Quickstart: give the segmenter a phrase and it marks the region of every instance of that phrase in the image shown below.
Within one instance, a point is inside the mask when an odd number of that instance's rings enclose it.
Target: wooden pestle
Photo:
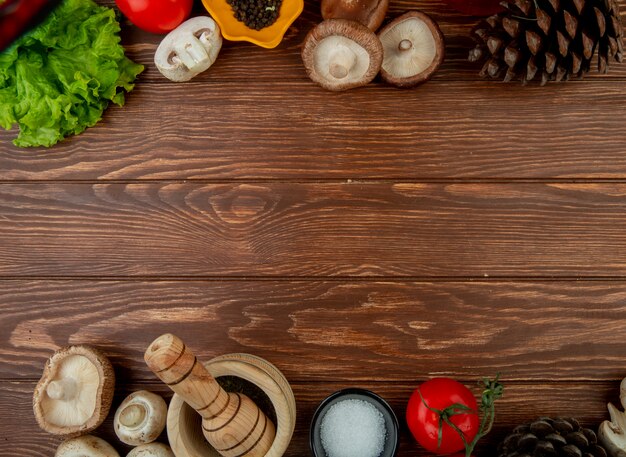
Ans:
[[[225,392],[179,337],[171,334],[164,334],[152,342],[145,353],[144,358],[149,368],[178,395],[202,416],[202,426],[204,435],[208,442],[224,457],[264,457],[271,447],[275,436],[275,426],[251,399],[243,394]]]

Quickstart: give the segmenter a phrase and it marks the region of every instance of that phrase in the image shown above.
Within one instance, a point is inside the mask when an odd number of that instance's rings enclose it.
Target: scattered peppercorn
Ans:
[[[280,8],[283,0],[227,0],[233,11],[235,18],[250,28],[258,31],[273,24],[278,17]]]

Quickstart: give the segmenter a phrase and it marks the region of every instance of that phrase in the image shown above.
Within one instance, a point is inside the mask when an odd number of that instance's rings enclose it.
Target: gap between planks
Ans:
[[[362,178],[354,179],[347,177],[343,178],[309,178],[295,179],[273,178],[258,178],[250,179],[242,178],[220,179],[185,178],[175,179],[170,178],[158,179],[151,178],[147,179],[138,178],[134,179],[77,179],[73,180],[61,179],[35,179],[31,180],[23,179],[12,180],[8,179],[0,179],[0,185],[25,185],[48,184],[71,185],[91,185],[114,184],[121,185],[130,184],[187,184],[210,185],[248,184],[252,185],[259,184],[283,184],[356,185],[378,185],[409,184],[413,185],[426,184],[490,184],[515,185],[540,184],[544,185],[555,184],[626,184],[626,178],[513,178],[431,178],[421,177],[409,179],[403,178]]]
[[[507,83],[497,80],[482,79],[478,75],[473,79],[458,77],[442,79],[432,79],[427,83],[430,85],[445,85],[463,83],[479,83],[514,86],[516,85],[523,86],[519,81],[515,81]],[[613,76],[609,73],[608,75],[597,76],[591,75],[585,79],[572,79],[565,82],[558,83],[552,82],[547,85],[565,84],[569,85],[582,84],[588,85],[591,84],[622,83],[626,82],[626,77],[622,76]],[[170,86],[174,83],[164,78],[162,80],[158,79],[140,82],[144,86],[148,85],[159,86]],[[233,82],[231,78],[223,77],[221,78],[212,78],[210,84],[225,84]],[[301,85],[304,78],[293,78],[295,79],[281,81],[281,85]],[[184,84],[187,86],[199,85],[206,86],[208,81],[203,80],[201,81],[189,81]],[[368,84],[374,87],[381,87],[395,89],[394,87],[378,82]],[[538,88],[545,87],[538,84],[530,83],[527,86]],[[307,79],[313,85],[317,87],[314,82]],[[263,82],[271,83],[271,80],[264,80]],[[412,89],[397,89],[409,91]],[[304,66],[302,70],[304,73]]]
[[[273,276],[269,275],[257,276],[131,276],[74,276],[70,275],[48,276],[0,276],[0,282],[23,281],[60,281],[111,282],[261,282],[341,282],[378,283],[382,282],[391,283],[454,283],[507,282],[522,283],[545,282],[622,282],[626,281],[626,276],[494,276],[490,275],[466,276],[283,276]]]

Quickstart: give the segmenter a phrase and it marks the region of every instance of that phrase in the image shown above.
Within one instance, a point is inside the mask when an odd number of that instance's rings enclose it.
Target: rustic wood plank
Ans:
[[[224,353],[245,352],[257,354],[275,363],[291,380],[303,382],[344,380],[358,383],[370,380],[412,381],[442,374],[465,379],[502,372],[506,379],[547,381],[554,380],[613,380],[626,375],[623,360],[626,343],[620,336],[626,332],[626,282],[498,282],[283,281],[104,281],[0,281],[0,379],[36,379],[52,351],[67,344],[89,343],[102,348],[119,368],[126,383],[155,379],[143,363],[143,354],[151,341],[162,333],[175,332],[189,340],[199,359],[208,359]]]
[[[219,81],[236,81],[248,84],[261,80],[268,81],[299,79],[305,78],[300,56],[301,45],[307,32],[321,21],[318,1],[306,1],[304,12],[288,31],[282,43],[276,49],[268,50],[247,43],[226,41],[216,64],[207,72],[198,77],[198,81],[212,82]],[[470,36],[471,29],[480,21],[479,17],[467,16],[457,12],[440,0],[422,0],[418,3],[413,0],[393,0],[386,20],[390,20],[408,10],[418,9],[430,15],[437,21],[445,36],[446,44],[446,58],[441,68],[434,76],[434,80],[480,80],[479,73],[481,65],[469,63],[467,59],[469,51],[473,46],[473,41]],[[147,67],[146,73],[142,76],[142,80],[167,84],[153,64],[154,51],[163,37],[143,32],[126,20],[123,24],[123,42],[129,56]],[[606,76],[592,71],[586,78],[610,80],[626,78],[626,65],[621,65],[616,62],[609,62],[611,68]],[[197,5],[194,14],[206,14],[201,6]],[[626,15],[626,1],[620,0],[622,10]],[[115,6],[113,1],[104,1],[109,6]]]
[[[381,178],[406,180],[461,178],[509,179],[514,178],[626,178],[626,140],[621,119],[626,115],[626,83],[574,83],[565,87],[527,88],[479,83],[433,83],[411,92],[378,86],[335,95],[304,82],[258,83],[245,91],[236,83],[190,83],[184,86],[143,84],[131,95],[127,107],[110,109],[101,124],[50,149],[20,150],[8,142],[15,132],[0,132],[0,180],[67,179],[312,179]]]
[[[194,342],[202,359],[234,350],[256,353],[274,362],[293,380],[300,416],[290,456],[307,455],[307,425],[318,402],[332,391],[355,384],[382,393],[401,416],[407,397],[418,381],[439,373],[469,380],[501,370],[509,383],[496,430],[478,457],[492,455],[493,446],[511,426],[543,414],[577,416],[594,427],[605,415],[605,401],[616,400],[617,382],[623,375],[624,346],[626,281],[497,281],[407,282],[388,279],[276,280],[270,276],[515,277],[625,276],[625,184],[522,184],[454,183],[458,180],[626,178],[626,136],[620,135],[626,97],[626,66],[615,66],[608,77],[544,88],[477,82],[476,68],[463,60],[471,43],[466,34],[475,20],[444,10],[441,1],[425,0],[418,6],[438,19],[448,38],[448,60],[432,82],[414,91],[400,91],[378,83],[346,94],[329,94],[314,86],[303,73],[298,50],[305,33],[319,18],[313,1],[277,50],[268,51],[244,44],[227,44],[215,68],[185,86],[166,83],[150,63],[159,38],[125,26],[124,37],[130,56],[149,66],[124,109],[110,109],[101,125],[50,150],[18,150],[8,143],[14,132],[0,132],[0,180],[248,180],[248,184],[198,182],[0,184],[0,342],[0,409],[15,413],[0,415],[0,456],[50,456],[58,441],[37,430],[30,412],[30,395],[45,359],[59,345],[82,342],[98,345],[111,355],[119,376],[118,398],[141,386],[164,392],[143,366],[142,353],[150,339],[165,331],[181,332]],[[402,456],[423,456],[403,430]],[[31,276],[82,276],[90,280],[6,280]],[[227,276],[256,276],[261,280],[184,280],[180,278]],[[387,179],[394,182],[338,184],[345,179]],[[260,180],[335,180],[328,183],[273,183]],[[402,0],[392,4],[392,15],[416,5]],[[113,441],[110,419],[101,431]],[[406,184],[398,181],[439,181],[448,183]],[[151,277],[177,277],[177,281],[150,281]],[[123,279],[98,281],[100,275]]]
[[[140,86],[125,109],[111,109],[99,126],[50,150],[20,150],[6,144],[0,154],[0,179],[59,179],[196,178],[205,179],[236,178],[334,178],[549,177],[625,177],[625,136],[617,134],[621,128],[619,113],[626,109],[625,83],[589,87],[585,84],[573,84],[561,90],[555,87],[522,89],[499,86],[495,90],[482,84],[431,85],[430,89],[407,93],[381,87],[349,93],[331,95],[307,84],[268,85],[242,92],[239,86],[227,83],[208,86],[191,83],[182,94],[177,86]]]
[[[511,382],[506,385],[505,395],[497,405],[497,419],[493,431],[480,446],[476,456],[481,457],[493,456],[498,442],[516,425],[545,415],[558,416],[570,416],[579,418],[585,426],[596,429],[599,423],[607,417],[605,405],[607,401],[617,402],[618,381],[612,382],[549,383],[537,385]],[[1,381],[0,386],[0,406],[3,411],[10,411],[14,413],[0,415],[0,454],[13,457],[48,457],[53,453],[60,440],[38,429],[31,411],[31,399],[34,382],[11,382]],[[294,437],[285,457],[300,457],[308,454],[308,428],[314,411],[320,401],[331,393],[351,385],[334,382],[315,384],[293,383],[293,387],[296,398],[298,415]],[[384,383],[369,381],[357,385],[377,392],[390,403],[402,424],[399,455],[405,457],[425,457],[429,454],[419,449],[404,424],[404,409],[409,396],[417,384]],[[127,393],[139,389],[148,389],[169,396],[164,387],[158,384],[132,384],[124,383],[118,386],[114,409]],[[111,415],[96,433],[107,440],[123,453],[131,449],[118,442],[113,431]],[[165,442],[166,437],[162,436],[159,440]]]
[[[0,277],[48,276],[136,276],[169,277],[264,276],[463,277],[510,276],[521,277],[622,276],[626,273],[625,184],[435,184],[369,183],[326,184],[313,183],[213,184],[172,183],[89,184],[8,184],[0,186]]]
[[[626,65],[616,67],[622,81],[603,79],[542,88],[473,81],[477,70],[463,60],[471,44],[465,34],[476,18],[468,18],[447,9],[441,1],[425,0],[419,6],[440,21],[449,38],[448,61],[433,82],[408,92],[378,84],[344,94],[332,94],[316,87],[306,77],[299,58],[299,43],[306,32],[319,18],[317,2],[307,2],[307,10],[279,49],[267,50],[241,43],[226,46],[217,64],[193,83],[172,85],[160,78],[150,62],[160,36],[142,33],[135,27],[124,27],[130,56],[149,66],[125,108],[109,110],[100,125],[49,150],[19,150],[10,144],[15,132],[0,132],[0,180],[65,179],[259,179],[382,178],[405,179],[459,178],[521,178],[606,177],[625,178],[624,135],[619,135],[625,104],[624,78]],[[416,5],[409,0],[393,2],[391,16]]]

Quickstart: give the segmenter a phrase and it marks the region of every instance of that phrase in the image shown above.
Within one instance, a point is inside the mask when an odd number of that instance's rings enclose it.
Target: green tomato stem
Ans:
[[[482,415],[479,431],[469,445],[464,440],[466,452],[466,457],[471,457],[471,454],[479,440],[488,434],[492,429],[495,419],[495,401],[502,397],[504,391],[504,387],[499,381],[499,373],[493,381],[486,378],[482,381],[484,388],[481,398],[481,404],[479,408]]]

